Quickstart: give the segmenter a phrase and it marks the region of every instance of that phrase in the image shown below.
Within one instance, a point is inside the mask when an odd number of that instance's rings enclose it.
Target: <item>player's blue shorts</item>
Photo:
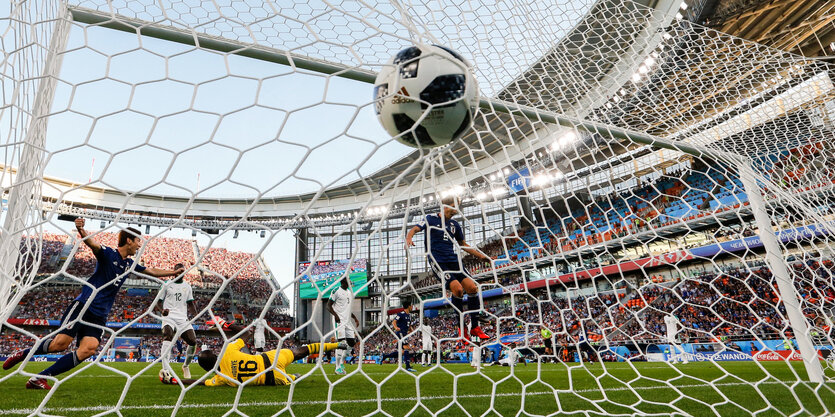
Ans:
[[[106,317],[100,317],[86,310],[80,320],[71,325],[67,326],[67,324],[76,319],[81,312],[84,306],[84,302],[75,299],[67,308],[64,313],[61,320],[61,329],[58,333],[68,335],[77,339],[78,344],[85,337],[95,337],[100,343],[103,332],[103,328],[99,328],[91,325],[98,325],[104,327],[106,323]]]
[[[460,263],[456,262],[432,262],[430,259],[430,263],[434,272],[440,279],[444,281],[445,289],[450,290],[450,283],[457,280],[459,283],[470,276],[464,272],[464,270]]]
[[[395,332],[395,334],[398,339],[402,339],[406,338],[408,334],[407,332],[399,331],[397,332]]]

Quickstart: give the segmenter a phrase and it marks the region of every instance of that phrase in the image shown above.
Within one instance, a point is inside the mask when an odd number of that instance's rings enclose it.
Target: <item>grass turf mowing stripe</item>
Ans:
[[[401,402],[442,400],[501,397],[520,396],[521,392],[514,393],[478,394],[471,394],[454,396],[432,396],[412,397],[385,397],[380,399],[374,398],[345,400],[352,403]],[[623,387],[617,388],[607,388],[605,392],[662,390],[693,388],[705,388],[705,384],[693,384],[691,385],[661,386],[649,387],[645,386],[628,388]],[[45,408],[40,412],[63,412],[104,411],[113,410],[115,406],[99,405],[98,406],[55,408]],[[173,408],[174,404],[153,404],[149,405],[124,405],[118,409],[125,410],[164,409],[169,410]],[[230,408],[236,405],[232,403],[211,403],[201,404],[187,403],[181,404],[179,408]],[[275,401],[273,402],[254,402],[238,403],[236,407],[274,407],[287,405],[287,401]],[[36,412],[37,408],[21,409],[0,410],[0,415],[27,415]],[[327,405],[329,401],[292,401],[289,405]],[[765,381],[756,385],[790,384],[799,383],[812,384],[807,381],[793,381],[789,383],[777,381]],[[537,391],[535,392],[526,392],[525,396],[555,395],[555,391]],[[710,386],[749,386],[752,384],[742,383],[717,383]],[[577,394],[596,392],[600,392],[600,389],[582,389],[569,391]],[[329,403],[339,403],[341,400],[334,400]]]

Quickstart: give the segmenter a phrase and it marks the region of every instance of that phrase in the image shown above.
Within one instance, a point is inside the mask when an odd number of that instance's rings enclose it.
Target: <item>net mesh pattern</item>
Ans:
[[[333,273],[318,262],[345,259],[368,276],[359,343],[352,352],[361,362],[345,379],[334,377],[329,363],[297,366],[305,373],[273,402],[243,399],[254,380],[239,383],[230,402],[195,402],[196,387],[180,387],[180,395],[164,405],[135,402],[140,379],[157,374],[157,362],[129,375],[101,355],[80,373],[67,373],[43,400],[14,412],[61,414],[85,411],[59,404],[55,396],[92,371],[128,380],[113,402],[88,409],[119,414],[166,407],[188,414],[195,407],[232,414],[335,415],[821,415],[832,411],[831,368],[833,287],[833,86],[830,65],[752,43],[690,23],[677,5],[667,10],[629,1],[526,2],[418,2],[131,1],[13,2],[0,20],[2,104],[4,215],[0,251],[1,355],[56,334],[39,306],[45,298],[68,303],[96,267],[94,256],[60,214],[85,217],[93,239],[115,248],[118,233],[132,224],[153,225],[135,260],[162,270],[186,264],[185,279],[196,289],[198,339],[217,352],[235,338],[208,332],[203,322],[219,315],[252,327],[254,318],[268,319],[273,347],[294,349],[304,342],[326,342],[337,335],[325,309],[326,294],[296,300],[295,321],[287,311],[287,296],[308,278]],[[402,145],[382,135],[374,120],[371,80],[396,51],[419,42],[445,45],[471,61],[483,101],[465,137],[445,147],[400,153],[395,163],[380,167],[375,155]],[[441,209],[439,200],[452,194],[461,197],[460,221],[468,244],[490,257],[490,262],[462,252],[460,269],[477,282],[482,325],[490,340],[461,340],[458,314],[444,302],[449,295],[423,245],[404,247],[410,228]],[[129,326],[108,327],[99,352],[108,352],[143,324],[159,323],[153,292],[137,298],[119,295],[114,319]],[[297,260],[309,263],[292,271],[271,271],[264,259],[270,245],[289,229],[297,233]],[[365,363],[392,352],[403,363],[402,347],[413,352],[428,350],[430,366],[417,375]],[[224,249],[217,237],[254,231],[265,238],[261,247],[248,253]],[[409,335],[398,337],[389,317],[406,299],[415,302]],[[126,289],[163,286],[164,280],[137,273],[126,278]],[[35,373],[25,367],[0,376],[0,385]],[[475,351],[481,353],[473,368],[449,366],[448,361],[470,362]],[[183,229],[202,239],[174,238],[168,232]],[[431,329],[426,350],[420,324]],[[303,384],[316,384],[321,392],[313,396]]]

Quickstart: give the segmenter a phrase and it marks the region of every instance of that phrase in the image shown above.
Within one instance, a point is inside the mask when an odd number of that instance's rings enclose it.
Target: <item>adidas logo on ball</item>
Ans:
[[[410,97],[405,87],[401,87],[397,94],[391,99],[391,104],[403,104],[415,102]]]

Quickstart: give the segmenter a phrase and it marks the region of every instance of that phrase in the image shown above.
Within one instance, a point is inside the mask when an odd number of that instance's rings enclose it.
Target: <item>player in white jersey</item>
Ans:
[[[504,352],[505,357],[496,362],[492,362],[487,364],[486,366],[491,366],[497,363],[502,366],[508,366],[513,367],[520,359],[524,360],[518,350],[515,342],[511,342],[510,345],[505,347]]]
[[[257,354],[263,352],[266,344],[266,328],[269,326],[266,320],[262,318],[256,318],[253,323],[254,327],[254,332],[253,336],[254,340],[254,349]]]
[[[432,337],[432,330],[430,326],[424,323],[420,325],[419,329],[421,334],[422,344],[421,361],[421,365],[426,366],[430,365],[433,361],[433,357],[434,349]]]
[[[673,314],[664,316],[664,320],[666,327],[666,331],[667,341],[670,345],[668,360],[674,363],[681,361],[688,363],[687,357],[677,342],[677,335],[679,331],[679,321]]]
[[[331,295],[327,303],[327,309],[333,315],[336,327],[336,338],[338,343],[345,342],[349,349],[338,349],[336,352],[336,366],[335,373],[341,375],[345,375],[344,360],[348,351],[353,348],[357,341],[356,333],[350,322],[352,317],[356,328],[360,325],[359,320],[351,311],[354,296],[349,284],[350,279],[346,276],[340,281],[340,288],[336,289]]]
[[[198,316],[191,286],[182,279],[184,275],[180,275],[175,280],[167,282],[161,288],[155,310],[162,318],[163,341],[160,354],[160,358],[163,368],[170,371],[170,358],[172,345],[178,336],[188,345],[184,362],[182,369],[184,378],[191,378],[189,366],[195,354],[197,341],[195,332],[189,318],[189,313],[193,317]],[[183,264],[177,264],[174,269],[183,268]]]

